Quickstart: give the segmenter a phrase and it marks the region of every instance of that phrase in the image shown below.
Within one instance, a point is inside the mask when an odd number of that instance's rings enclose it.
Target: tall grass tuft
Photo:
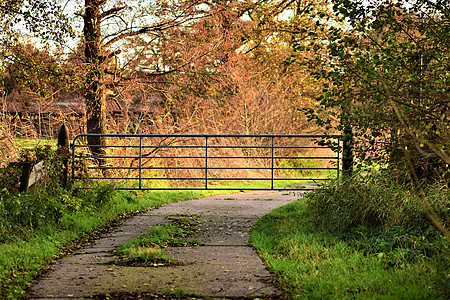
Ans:
[[[365,177],[356,177],[343,181],[337,181],[323,188],[312,193],[308,197],[306,209],[315,226],[342,236],[347,242],[367,255],[377,254],[384,259],[386,268],[399,267],[409,263],[425,263],[435,260],[441,261],[438,268],[438,272],[442,272],[442,277],[448,292],[450,291],[450,278],[446,274],[450,268],[450,247],[448,242],[433,225],[424,212],[424,208],[431,208],[447,228],[450,224],[450,194],[448,188],[444,185],[436,184],[428,186],[423,193],[416,193],[408,183],[400,181],[389,173],[382,172]]]
[[[323,226],[332,231],[344,232],[359,226],[381,226],[385,231],[399,226],[423,228],[428,227],[429,223],[426,219],[423,209],[425,203],[435,211],[442,220],[448,222],[450,206],[450,193],[446,187],[435,185],[428,187],[425,193],[426,199],[422,198],[406,183],[402,183],[385,173],[380,173],[364,177],[358,176],[345,180],[335,181],[321,189],[316,191],[308,196],[308,209],[316,218],[317,224]]]

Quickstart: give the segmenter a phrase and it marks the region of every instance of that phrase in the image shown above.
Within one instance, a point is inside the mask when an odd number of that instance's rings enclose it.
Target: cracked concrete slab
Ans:
[[[29,296],[33,299],[70,299],[103,298],[107,295],[121,294],[126,295],[137,295],[144,292],[163,297],[176,289],[187,295],[198,295],[198,298],[276,298],[283,292],[270,283],[271,276],[254,250],[249,244],[249,232],[254,222],[270,211],[297,199],[298,195],[275,191],[254,191],[252,192],[213,196],[205,198],[172,203],[131,218],[111,232],[104,234],[96,241],[89,246],[79,250],[71,256],[62,258],[29,289]],[[136,267],[116,265],[112,263],[112,250],[122,243],[138,236],[152,226],[169,222],[171,218],[188,218],[194,221],[198,229],[191,237],[201,242],[202,246],[180,247],[164,247],[164,253],[180,262],[180,265],[153,267]]]

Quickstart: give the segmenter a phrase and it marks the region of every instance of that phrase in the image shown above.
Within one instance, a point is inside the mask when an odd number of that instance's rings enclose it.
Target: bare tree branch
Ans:
[[[104,12],[99,15],[99,19],[101,20],[106,17],[114,14],[126,8],[126,6],[122,6],[120,7],[115,7],[108,10]]]

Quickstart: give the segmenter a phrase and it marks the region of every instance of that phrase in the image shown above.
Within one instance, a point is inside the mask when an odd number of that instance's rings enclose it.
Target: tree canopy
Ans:
[[[380,163],[387,162],[402,168],[406,167],[412,177],[417,182],[425,178],[445,180],[448,184],[449,175],[448,171],[449,159],[448,152],[450,144],[450,102],[448,90],[450,76],[449,69],[449,3],[445,1],[410,1],[406,2],[380,1],[375,5],[362,5],[366,2],[342,0],[336,1],[333,8],[345,26],[333,27],[326,40],[316,40],[315,45],[326,45],[320,48],[321,54],[311,65],[316,76],[330,80],[319,98],[321,104],[319,109],[308,108],[307,112],[310,119],[330,130],[340,131],[350,123],[355,132],[355,145],[360,163],[366,163],[374,160]],[[330,112],[326,115],[320,114],[324,109]],[[323,64],[325,55],[327,64]]]
[[[179,130],[184,131],[206,129],[213,131],[256,132],[297,131],[306,127],[305,119],[295,108],[303,103],[312,102],[317,91],[316,81],[300,66],[289,65],[284,62],[297,56],[301,60],[305,54],[295,54],[289,46],[292,41],[306,39],[308,31],[315,26],[314,14],[327,7],[324,1],[219,1],[203,2],[193,1],[139,2],[105,1],[93,0],[84,2],[70,1],[71,9],[60,15],[60,29],[54,28],[55,32],[69,26],[79,39],[76,47],[59,40],[61,47],[51,56],[59,58],[55,72],[47,74],[64,80],[68,92],[81,94],[86,102],[88,132],[99,133],[108,131],[106,107],[108,103],[118,103],[121,109],[126,110],[127,103],[145,103],[157,96],[162,100],[162,112],[151,124],[172,124],[160,130],[168,131]],[[11,53],[7,64],[11,64],[10,70],[22,68],[19,57]],[[44,76],[45,70],[55,69],[42,61],[39,76]],[[42,44],[46,36],[44,32],[37,30],[33,32]],[[20,2],[24,15],[28,15],[26,2]],[[283,130],[276,127],[281,119],[286,125]],[[43,0],[42,11],[50,6]],[[34,94],[38,94],[33,85],[29,85]],[[4,14],[5,21],[10,15]],[[64,56],[71,48],[72,52]]]
[[[307,123],[300,111],[305,110],[309,119],[329,132],[338,133],[351,123],[355,136],[355,147],[358,162],[365,164],[373,161],[408,166],[410,174],[418,180],[422,178],[448,178],[449,116],[449,47],[449,5],[447,1],[413,0],[407,2],[342,0],[324,1],[275,0],[271,1],[136,1],[96,0],[57,2],[42,0],[29,2],[6,0],[0,3],[0,20],[5,28],[3,41],[4,87],[8,92],[25,90],[42,99],[51,95],[61,98],[61,93],[78,94],[85,100],[87,115],[87,131],[93,133],[116,131],[145,130],[136,124],[147,118],[153,132],[189,131],[251,133],[298,133],[316,129]],[[112,103],[125,113],[131,105],[157,105],[158,109],[129,122],[122,129],[108,121],[107,106]],[[25,43],[19,29],[24,29],[30,34],[40,38],[38,44]],[[65,42],[64,38],[75,37],[76,45]],[[100,139],[93,144],[103,144]],[[55,40],[61,47],[55,48]]]

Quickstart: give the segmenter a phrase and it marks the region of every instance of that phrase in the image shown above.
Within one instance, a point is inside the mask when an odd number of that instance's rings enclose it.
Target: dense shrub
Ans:
[[[336,181],[309,195],[308,205],[310,212],[317,215],[317,222],[334,231],[344,232],[359,225],[370,226],[380,226],[387,230],[396,226],[422,226],[428,223],[423,212],[424,205],[430,205],[437,214],[446,222],[450,208],[450,195],[447,188],[435,185],[430,187],[423,193],[426,197],[421,197],[405,183],[403,183],[383,172],[379,174],[367,176],[358,176],[345,180]]]
[[[62,214],[63,205],[58,197],[54,195],[50,195],[44,190],[39,190],[29,194],[11,194],[6,189],[0,190],[0,226],[1,230],[0,235],[0,241],[2,240],[1,236],[14,231],[13,229],[32,230],[46,224],[52,224],[58,221]]]
[[[22,149],[16,161],[13,161],[4,167],[0,169],[0,188],[5,188],[11,192],[17,191],[20,177],[22,174],[23,166],[26,164],[33,166],[37,163],[43,161],[45,171],[45,178],[39,182],[39,187],[44,188],[49,192],[60,193],[59,189],[61,181],[61,171],[63,167],[63,161],[68,158],[69,154],[62,152],[54,152],[50,146],[37,146],[30,149]]]
[[[0,168],[0,188],[9,190],[10,191],[17,190],[19,182],[19,176],[21,175],[22,171],[22,164],[18,162],[10,162],[6,167],[2,168]]]
[[[358,247],[368,253],[382,253],[379,255],[390,255],[389,264],[398,264],[405,260],[412,260],[431,256],[448,251],[448,243],[431,223],[424,213],[424,207],[431,207],[436,213],[444,224],[449,223],[450,201],[450,194],[447,188],[441,185],[429,186],[424,193],[418,193],[413,190],[405,183],[385,172],[364,177],[359,176],[346,180],[336,181],[310,194],[307,201],[307,211],[317,225],[328,231],[334,232],[353,242]]]
[[[58,225],[64,214],[82,210],[97,210],[112,202],[114,198],[114,187],[107,185],[102,185],[89,190],[79,192],[74,196],[70,186],[63,189],[62,172],[63,168],[68,168],[64,163],[69,153],[61,151],[54,151],[48,146],[42,147],[38,146],[32,149],[26,149],[22,150],[17,160],[0,169],[0,242],[18,239],[26,239],[35,231],[49,225]],[[42,161],[45,174],[27,193],[19,193],[17,189],[18,178],[22,172],[23,165],[28,164],[32,165]]]

